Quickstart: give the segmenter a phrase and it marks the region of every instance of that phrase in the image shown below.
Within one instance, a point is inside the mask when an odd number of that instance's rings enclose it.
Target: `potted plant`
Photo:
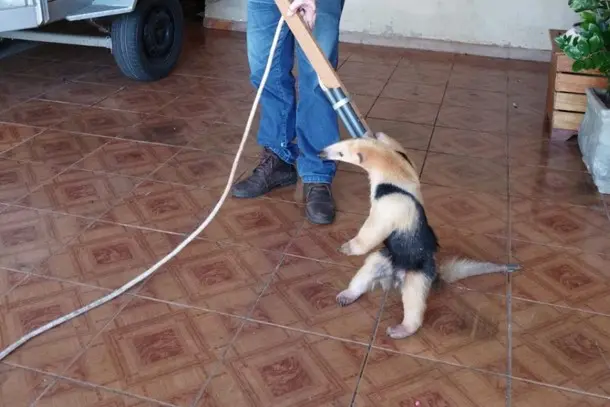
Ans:
[[[556,38],[556,42],[559,47],[573,62],[572,71],[579,72],[593,69],[610,80],[610,0],[569,0],[568,4],[574,11],[580,15],[581,21],[564,34]],[[595,183],[600,192],[606,194],[610,193],[610,86],[605,89],[599,89],[591,88],[586,90],[587,106],[578,134],[578,143],[583,156],[583,160]]]

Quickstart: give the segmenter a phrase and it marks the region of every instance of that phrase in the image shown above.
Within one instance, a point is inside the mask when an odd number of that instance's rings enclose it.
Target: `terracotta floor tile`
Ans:
[[[421,83],[411,82],[405,82],[399,79],[391,79],[387,84],[381,94],[382,97],[424,103],[440,104],[443,100],[443,96],[445,92],[445,85],[429,85]]]
[[[347,90],[350,94],[354,94],[370,96],[379,96],[384,88],[386,84],[387,80],[377,79],[371,79],[363,80],[357,77],[346,76],[343,78],[341,78],[343,83]]]
[[[30,138],[43,131],[43,129],[35,127],[0,123],[0,155],[5,156],[7,152]]]
[[[64,282],[32,276],[27,281],[18,286],[2,299],[2,328],[2,349],[6,347],[31,331],[53,320],[80,308],[105,295],[106,291],[74,285]],[[5,362],[12,363],[50,373],[60,374],[67,369],[75,358],[84,351],[97,333],[114,317],[131,297],[125,296],[92,310],[85,315],[65,323],[31,340],[8,356]]]
[[[494,110],[507,110],[507,95],[503,92],[495,92],[473,89],[465,89],[449,87],[445,93],[443,104],[447,106],[459,106],[469,108],[475,110],[489,109]]]
[[[365,406],[391,407],[396,406],[415,406],[430,407],[434,406],[495,407],[506,406],[506,381],[503,377],[487,374],[464,368],[459,368],[382,350],[373,349],[369,355],[357,394],[366,402]],[[477,391],[473,392],[474,387]]]
[[[368,79],[373,79],[387,81],[394,70],[394,66],[385,64],[381,64],[357,62],[348,60],[341,67],[338,72],[341,76],[360,78],[365,80]]]
[[[26,71],[33,68],[32,67],[36,61],[19,54],[3,57],[0,61],[0,73],[5,74],[18,74]]]
[[[164,182],[169,182],[208,188],[224,189],[226,185],[233,163],[235,157],[229,154],[195,150],[184,150],[176,155],[152,175],[152,179]],[[238,165],[236,173],[236,180],[242,174],[250,174],[251,171],[258,162],[250,157],[242,157]]]
[[[74,115],[69,119],[56,127],[61,130],[82,133],[99,135],[109,137],[118,137],[129,127],[138,124],[145,118],[141,113],[126,112],[106,109],[94,108],[84,108],[78,115]]]
[[[184,146],[197,140],[204,134],[211,125],[197,120],[173,118],[159,115],[147,115],[141,122],[124,130],[119,136],[120,138],[130,140],[178,146]]]
[[[456,290],[452,287],[447,287],[432,291],[428,298],[426,311],[423,324],[419,331],[407,338],[399,340],[390,339],[386,333],[386,329],[401,322],[403,317],[403,308],[399,293],[391,292],[386,301],[374,344],[378,348],[424,357],[439,361],[458,364],[502,374],[506,372],[506,362],[508,334],[508,322],[506,316],[506,297],[471,291]]]
[[[384,132],[399,142],[403,146],[410,149],[427,150],[433,130],[433,127],[425,125],[399,121],[372,119],[368,119],[367,122],[374,132]]]
[[[357,269],[328,263],[323,263],[310,259],[289,256],[285,257],[271,283],[257,303],[252,318],[257,320],[363,343],[370,343],[383,296],[383,292],[379,291],[362,297],[355,303],[348,307],[337,306],[336,295],[347,288]]]
[[[371,110],[377,99],[377,97],[364,95],[355,94],[350,96],[353,102],[357,107],[361,114],[364,116],[368,115]]]
[[[24,72],[27,75],[38,76],[53,79],[61,79],[62,81],[69,80],[75,80],[96,70],[97,66],[86,63],[62,61],[46,61],[42,63],[38,60],[31,59],[37,63],[31,64],[35,66]]]
[[[507,100],[509,109],[517,111],[523,111],[533,113],[544,113],[546,108],[546,103],[545,92],[540,91],[534,92],[530,91],[530,93],[522,93],[508,94]]]
[[[466,192],[461,189],[424,184],[422,188],[425,204],[426,213],[429,221],[432,225],[453,228],[476,233],[500,236],[505,236],[508,222],[507,209],[507,199],[500,195],[477,192]]]
[[[251,95],[255,90],[255,89],[247,78],[245,75],[243,80],[226,80],[206,77],[198,78],[196,87],[185,89],[185,93],[189,93],[203,97],[213,97],[235,99],[244,99]]]
[[[321,261],[332,262],[349,266],[360,267],[363,263],[365,256],[345,256],[338,251],[340,246],[354,237],[366,219],[366,215],[337,212],[334,224],[321,226],[307,223],[293,241],[287,252],[294,255],[316,259]]]
[[[121,140],[113,140],[77,164],[77,168],[92,171],[97,171],[135,177],[146,177],[165,163],[173,156],[179,152],[178,148],[167,146],[145,143],[133,142]]]
[[[164,303],[141,299],[137,299],[130,303],[93,342],[87,350],[63,375],[69,378],[84,381],[94,385],[100,385],[112,390],[116,390],[178,406],[189,407],[210,376],[216,369],[220,357],[232,338],[238,326],[223,324],[227,317],[221,317],[217,314],[172,306]]]
[[[607,405],[610,400],[606,398],[597,397],[593,397],[577,393],[564,389],[560,389],[524,382],[513,378],[512,383],[512,406],[517,407],[535,407],[545,404],[552,405],[556,407],[601,407]]]
[[[0,266],[20,270],[32,270],[59,250],[67,243],[84,231],[88,223],[81,219],[65,215],[34,210],[21,207],[11,207],[6,211],[2,212],[0,216],[2,223],[0,227]]]
[[[0,383],[3,383],[0,387],[0,402],[3,406],[26,407],[31,405],[42,392],[46,385],[46,380],[53,380],[52,378],[41,373],[37,373],[33,371],[11,366],[4,364],[0,364]]]
[[[529,111],[518,109],[510,109],[508,112],[508,124],[507,130],[509,137],[518,136],[523,136],[535,138],[540,138],[543,133],[544,135],[544,114],[539,112]]]
[[[503,58],[483,56],[470,54],[456,54],[454,61],[454,66],[457,70],[467,72],[478,72],[482,73],[489,72],[505,72],[514,67],[512,60]]]
[[[0,114],[0,121],[28,125],[32,126],[47,127],[58,125],[63,122],[78,114],[82,108],[81,106],[56,102],[37,100],[31,100],[19,105]]]
[[[470,108],[455,106],[451,106],[444,103],[440,109],[436,123],[438,125],[444,127],[493,133],[506,133],[506,110],[475,110]]]
[[[435,61],[416,61],[404,59],[399,63],[390,80],[397,81],[420,83],[433,86],[445,86],[449,78],[451,70],[451,63]]]
[[[512,242],[513,261],[521,264],[523,271],[513,275],[512,280],[512,292],[513,296],[525,299],[610,314],[610,304],[608,298],[610,287],[607,283],[610,263],[610,257],[604,255],[584,252],[574,249],[556,248],[524,242]]]
[[[48,182],[67,167],[57,163],[40,163],[0,159],[0,201],[6,203],[10,203],[18,201],[40,188],[43,184]]]
[[[202,237],[222,242],[239,244],[266,250],[283,251],[301,228],[304,220],[304,208],[295,204],[262,199],[247,200],[229,199],[211,226],[202,233]]]
[[[598,209],[602,207],[602,201],[596,187],[588,173],[576,171],[565,171],[543,167],[511,166],[510,173],[510,194],[517,195],[537,199],[550,200],[556,202],[588,206]]]
[[[511,201],[511,211],[512,233],[513,239],[549,245],[578,248],[586,252],[610,254],[610,241],[606,238],[610,232],[610,221],[603,211],[592,210],[586,207],[569,205],[560,203],[527,199],[514,196]]]
[[[157,112],[158,113],[165,116],[187,119],[197,119],[209,122],[220,122],[242,126],[246,121],[251,108],[251,103],[236,99],[223,99],[190,95],[184,95],[179,97]]]
[[[245,316],[249,313],[281,261],[282,257],[280,253],[263,251],[255,249],[232,246],[223,247],[213,242],[199,240],[193,242],[163,269],[151,278],[139,293],[140,296],[226,313],[238,316]]]
[[[502,195],[506,195],[507,191],[507,172],[505,163],[494,160],[479,159],[473,160],[469,157],[450,155],[435,153],[428,153],[421,178],[422,182],[432,184],[496,194]]]
[[[4,157],[15,160],[43,163],[54,163],[57,165],[69,166],[75,163],[110,141],[103,137],[79,135],[55,130],[47,130],[35,137],[31,138],[4,154]]]
[[[548,73],[546,72],[509,71],[508,91],[509,95],[521,95],[536,94],[540,95],[545,93],[548,85]]]
[[[507,73],[499,70],[461,66],[456,64],[453,68],[449,79],[448,88],[460,88],[481,90],[495,92],[506,92],[508,79],[507,77]]]
[[[610,318],[606,316],[596,315],[570,309],[553,307],[549,305],[525,302],[513,298],[512,304],[513,350],[513,376],[521,378],[601,395],[609,397],[609,381],[607,375],[607,355],[610,350],[610,342],[608,338],[610,331]]]
[[[369,114],[372,118],[416,123],[428,125],[433,125],[436,119],[439,108],[438,104],[421,103],[385,98],[378,98]]]
[[[120,87],[134,85],[133,81],[125,76],[116,65],[112,65],[108,66],[97,66],[89,68],[76,77],[71,80],[77,82],[100,84],[111,85]],[[172,78],[174,75],[171,75]]]
[[[356,62],[380,64],[392,65],[394,66],[398,64],[404,53],[404,49],[399,48],[366,46],[356,48],[348,49],[345,47],[341,48],[344,44],[343,42],[340,46],[340,50],[339,54],[348,55],[349,57],[349,61]]]
[[[111,95],[98,103],[97,106],[102,108],[143,113],[154,113],[177,98],[177,94],[172,93],[149,91],[138,90],[127,88]]]
[[[96,173],[88,171],[70,170],[61,174],[26,196],[16,202],[16,204],[35,209],[40,209],[74,215],[92,217],[97,217],[118,203],[121,198],[126,196],[141,180],[136,178],[121,176],[116,174]]]
[[[546,139],[535,137],[509,137],[509,154],[512,165],[529,165],[547,167],[560,170],[573,171],[586,171],[586,168],[582,160],[582,156],[578,145],[575,141],[559,142],[550,142]]]
[[[145,181],[140,184],[108,213],[107,221],[148,229],[164,231],[171,233],[185,234],[190,233],[198,226],[209,213],[212,207],[218,200],[220,193],[216,191],[190,186],[149,181]],[[213,221],[206,230],[209,234],[220,233],[220,229]]]
[[[171,251],[178,243],[173,235],[150,231],[146,231],[108,223],[97,222],[87,228],[82,234],[44,261],[36,272],[39,275],[92,285],[98,287],[116,289],[146,270],[162,257]]]
[[[488,133],[474,132],[470,130],[463,130],[439,127],[435,127],[430,146],[430,151],[450,154],[463,155],[473,157],[498,160],[500,162],[506,159],[507,145],[506,135],[501,133]]]
[[[164,405],[145,399],[141,399],[127,395],[118,394],[99,387],[90,386],[67,380],[59,379],[54,384],[37,402],[36,406],[45,407],[52,407],[60,405],[68,407],[78,407],[82,406],[95,407],[105,407],[109,406],[114,407],[160,407]]]
[[[356,386],[357,377],[366,353],[366,346],[310,335],[275,327],[248,322],[230,347],[229,356],[207,387],[198,407],[218,404],[238,407],[253,406],[269,406],[308,405],[324,407],[344,406],[349,405]]]
[[[12,98],[18,100],[25,100],[40,95],[46,90],[50,89],[55,86],[62,83],[56,77],[50,78],[44,78],[21,75],[13,75],[3,74],[0,80],[0,95]]]
[[[55,87],[48,90],[38,97],[38,98],[46,100],[77,104],[86,105],[93,105],[114,94],[120,89],[116,86],[96,84],[77,83],[69,82]]]
[[[206,151],[213,150],[234,155],[236,154],[242,139],[244,130],[244,126],[238,126],[220,123],[214,123],[202,127],[198,134],[193,135],[193,142],[188,146],[194,148]],[[242,156],[245,157],[258,157],[263,149],[257,142],[257,133],[253,130],[247,139]]]

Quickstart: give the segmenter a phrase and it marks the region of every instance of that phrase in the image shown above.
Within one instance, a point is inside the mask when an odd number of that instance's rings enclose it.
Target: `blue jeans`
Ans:
[[[327,146],[339,140],[338,117],[319,85],[317,75],[286,25],[284,24],[266,85],[261,97],[261,109],[260,124],[257,138],[260,145],[268,148],[289,164],[296,164],[297,170],[304,183],[331,183],[336,171],[336,164],[332,161],[324,161],[318,157],[319,152]],[[271,45],[281,14],[273,0],[248,0],[247,35],[248,57],[253,85],[258,88],[266,65]],[[332,65],[336,70],[338,62],[339,24],[345,0],[324,0],[317,3],[317,16],[313,33],[319,45]],[[295,79],[292,73],[294,63],[295,47],[298,65],[298,88],[299,99],[297,103],[295,88]],[[292,142],[296,138],[297,144]]]

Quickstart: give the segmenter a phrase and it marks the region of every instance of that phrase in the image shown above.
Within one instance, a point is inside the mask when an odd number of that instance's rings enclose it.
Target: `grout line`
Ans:
[[[174,405],[166,403],[150,398],[142,396],[136,396],[130,393],[122,391],[118,389],[107,387],[102,385],[98,385],[84,381],[62,376],[42,370],[10,362],[1,362],[0,365],[8,366],[14,368],[36,373],[45,376],[55,378],[54,382],[60,381],[66,381],[80,386],[94,389],[98,389],[122,396],[138,399],[161,406],[172,407],[178,407]]]
[[[379,310],[378,310],[377,314],[369,342],[367,346],[367,349],[360,368],[352,396],[349,406],[352,407],[356,407],[355,403],[359,388],[361,382],[372,350],[377,349],[374,345],[378,333],[381,320],[383,313],[385,309],[385,305],[391,290],[387,290],[384,295],[381,301]]]
[[[506,153],[505,157],[506,167],[506,179],[507,187],[506,197],[507,195],[506,208],[507,212],[506,217],[507,224],[506,237],[506,244],[508,263],[512,263],[512,225],[511,208],[512,206],[510,182],[511,169],[510,162],[510,141],[509,122],[510,110],[512,105],[508,99],[509,75],[507,75],[506,90],[506,132]],[[507,376],[506,383],[506,407],[512,407],[512,361],[513,357],[512,350],[512,336],[513,332],[512,319],[512,273],[506,273],[506,302],[507,324],[507,365],[506,372]]]
[[[227,355],[233,344],[237,339],[248,321],[257,321],[250,318],[250,317],[257,307],[261,299],[265,293],[274,282],[276,275],[279,271],[287,255],[287,253],[294,241],[304,229],[307,221],[303,220],[296,232],[283,249],[281,258],[270,275],[253,304],[248,310],[243,321],[223,351],[219,364],[212,372],[207,379],[203,386],[194,399],[190,407],[196,407],[204,396],[207,389],[212,380],[223,365],[226,360]]]

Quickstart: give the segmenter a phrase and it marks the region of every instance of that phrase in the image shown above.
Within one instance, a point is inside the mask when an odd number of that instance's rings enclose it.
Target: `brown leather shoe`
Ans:
[[[276,188],[295,184],[298,178],[296,168],[293,166],[283,161],[275,154],[271,151],[265,148],[261,154],[260,162],[249,177],[235,184],[232,189],[232,196],[238,198],[256,198],[266,194]]]
[[[335,205],[331,190],[331,185],[327,184],[311,183],[304,183],[304,194],[306,205],[306,216],[309,221],[314,224],[329,224],[333,222],[335,217]]]

